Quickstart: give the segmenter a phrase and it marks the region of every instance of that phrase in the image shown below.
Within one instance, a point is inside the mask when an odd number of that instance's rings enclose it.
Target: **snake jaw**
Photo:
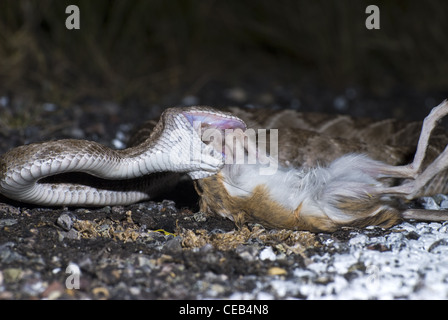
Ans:
[[[246,124],[240,119],[236,117],[226,113],[220,113],[203,110],[190,109],[192,110],[181,112],[190,123],[193,128],[196,124],[201,124],[201,128],[211,128],[220,130],[231,129],[238,129],[246,130]]]
[[[206,159],[211,158],[220,159],[220,165],[206,169],[189,172],[188,175],[194,180],[206,178],[217,173],[223,167],[225,155],[223,151],[225,136],[229,131],[231,129],[237,129],[246,130],[246,124],[240,119],[230,114],[210,109],[206,107],[190,107],[179,113],[187,120],[190,127],[195,133],[194,139],[199,138],[202,149],[202,156],[201,161],[203,165],[207,165],[208,160]]]
[[[182,113],[189,122],[191,126],[196,132],[203,143],[213,147],[215,150],[220,152],[223,157],[225,157],[224,147],[226,135],[232,133],[237,129],[243,132],[247,129],[246,124],[240,119],[230,114],[222,112],[217,112],[216,110],[202,109],[197,109],[198,107],[182,112]]]
[[[169,171],[185,172],[193,179],[201,179],[216,174],[224,166],[225,156],[218,147],[223,139],[226,129],[242,128],[246,128],[245,123],[241,120],[233,115],[206,107],[189,107],[187,108],[175,108],[167,109],[162,116],[164,125],[162,136],[158,139],[161,145],[168,155]],[[210,140],[210,132],[214,139]]]

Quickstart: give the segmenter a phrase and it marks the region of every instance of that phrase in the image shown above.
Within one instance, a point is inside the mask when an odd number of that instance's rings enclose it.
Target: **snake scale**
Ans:
[[[306,113],[289,110],[274,111],[228,108],[224,111],[206,107],[170,108],[163,113],[153,130],[144,127],[133,144],[125,150],[114,150],[92,141],[70,139],[37,143],[14,148],[0,157],[0,193],[13,200],[48,206],[88,206],[123,205],[153,198],[176,184],[181,174],[185,173],[195,180],[202,210],[220,214],[233,220],[238,224],[250,221],[262,223],[268,227],[318,231],[333,231],[344,225],[363,226],[372,224],[388,227],[405,218],[414,218],[416,210],[403,210],[396,207],[391,198],[411,199],[420,196],[447,192],[446,155],[443,151],[448,142],[448,136],[443,128],[436,126],[438,121],[448,113],[448,104],[445,100],[422,122],[401,122],[392,119],[377,121],[340,116]],[[279,170],[271,176],[262,177],[256,174],[262,165],[229,164],[225,161],[235,156],[233,148],[225,149],[228,141],[215,145],[202,134],[209,129],[217,129],[225,137],[228,129],[241,129],[243,139],[246,128],[262,129],[280,129],[276,140]],[[446,219],[433,212],[425,212],[428,221]],[[273,149],[272,130],[268,132],[268,151]]]
[[[70,139],[37,143],[16,147],[0,157],[0,193],[14,200],[41,205],[56,206],[60,205],[75,206],[89,206],[122,205],[153,198],[176,183],[180,173],[187,173],[194,179],[202,178],[217,172],[223,165],[223,156],[211,147],[204,144],[191,128],[195,119],[216,123],[224,127],[243,127],[241,120],[228,114],[220,113],[218,118],[214,110],[204,107],[167,109],[162,115],[160,120],[147,137],[140,137],[135,145],[123,150],[114,150],[92,141]],[[143,134],[148,131],[142,128]]]

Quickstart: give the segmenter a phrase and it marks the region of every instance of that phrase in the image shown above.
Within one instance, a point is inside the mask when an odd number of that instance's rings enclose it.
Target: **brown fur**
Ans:
[[[314,232],[333,232],[343,226],[364,227],[371,225],[376,225],[387,228],[401,221],[400,212],[382,203],[378,199],[366,197],[366,199],[342,199],[336,206],[353,219],[350,223],[339,223],[320,213],[311,212],[301,204],[293,211],[287,209],[272,199],[267,189],[264,185],[257,186],[249,197],[233,197],[227,192],[223,182],[223,177],[220,173],[211,177],[196,181],[196,189],[201,197],[200,204],[201,211],[209,213],[217,213],[232,219],[240,227],[247,222],[255,222],[269,228],[281,229],[302,230]]]

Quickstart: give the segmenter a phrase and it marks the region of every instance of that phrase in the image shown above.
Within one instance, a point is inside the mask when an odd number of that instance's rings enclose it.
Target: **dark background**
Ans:
[[[146,1],[81,0],[77,1],[51,0],[0,0],[0,115],[5,117],[5,108],[19,114],[49,103],[63,109],[87,102],[102,109],[101,101],[112,101],[120,108],[134,113],[143,108],[152,111],[135,118],[151,116],[167,106],[200,103],[218,107],[231,104],[349,113],[356,115],[379,117],[392,116],[419,120],[448,94],[448,40],[448,1],[365,1],[351,0],[299,1],[295,0],[219,1],[166,0]],[[80,7],[81,30],[69,30],[65,27],[66,7],[72,3]],[[380,8],[380,30],[369,30],[365,28],[366,6],[374,4]],[[18,120],[15,126],[29,126],[30,122]],[[23,106],[17,109],[18,100]]]

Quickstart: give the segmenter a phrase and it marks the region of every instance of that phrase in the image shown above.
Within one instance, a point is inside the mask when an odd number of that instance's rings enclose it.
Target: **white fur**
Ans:
[[[374,194],[385,185],[376,179],[381,177],[380,168],[385,165],[378,161],[373,160],[366,156],[358,154],[348,154],[335,160],[327,167],[317,167],[310,170],[279,168],[274,175],[259,175],[260,165],[226,165],[222,171],[225,181],[225,187],[231,196],[242,197],[249,196],[257,185],[265,185],[272,198],[289,210],[294,210],[303,202],[302,209],[314,214],[319,213],[326,215],[333,220],[342,222],[352,219],[335,207],[336,202],[340,201],[341,197],[359,198]]]

